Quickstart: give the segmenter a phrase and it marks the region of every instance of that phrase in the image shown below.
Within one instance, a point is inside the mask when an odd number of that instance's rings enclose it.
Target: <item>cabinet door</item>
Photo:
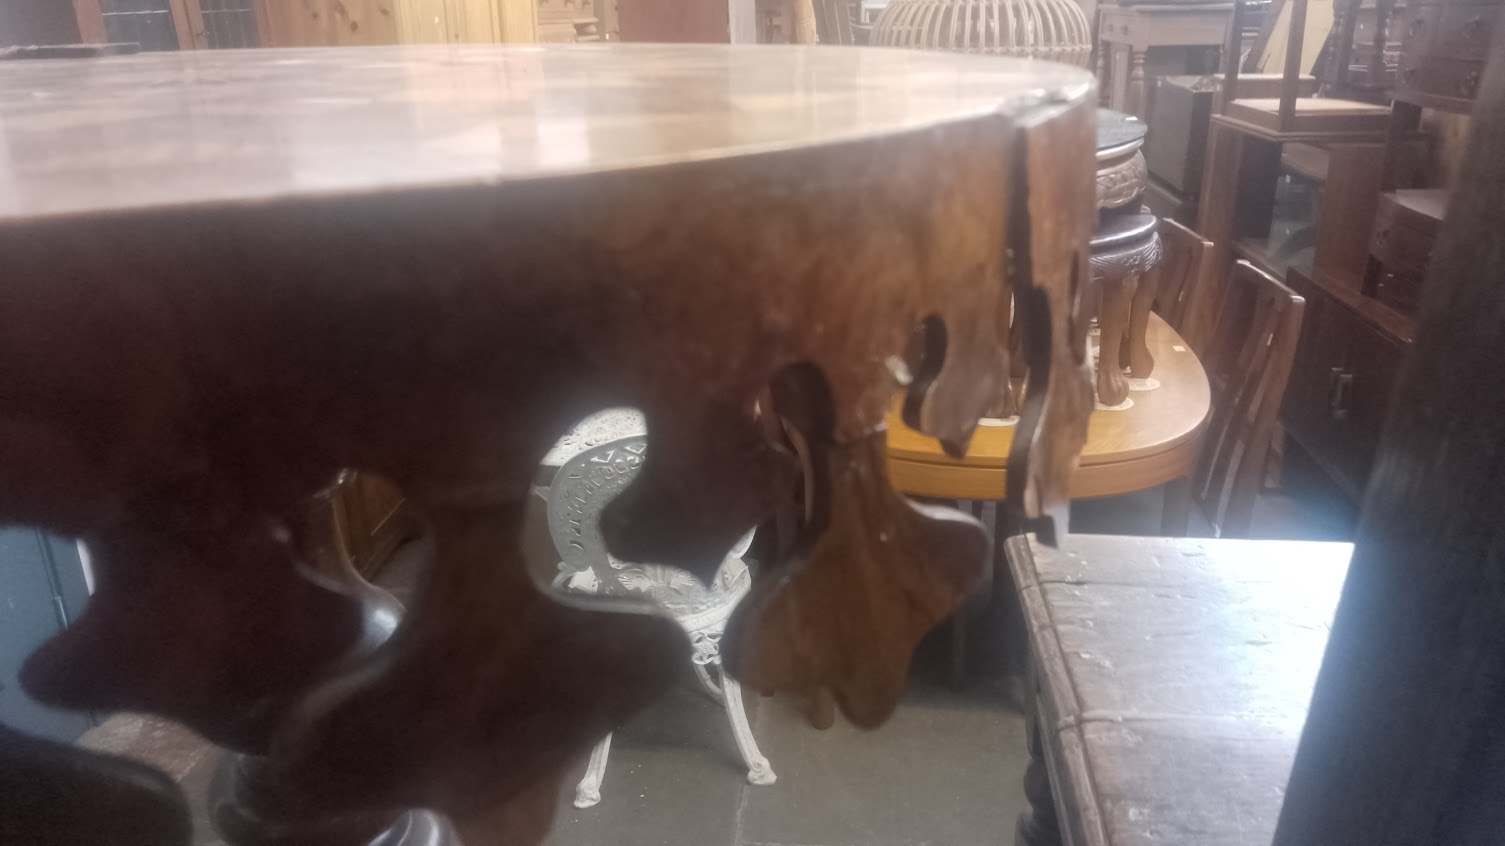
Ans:
[[[81,613],[87,600],[88,589],[81,557],[75,542],[50,536],[31,529],[9,528],[0,530],[0,722],[22,731],[64,741],[72,741],[93,724],[90,714],[58,710],[41,705],[22,693],[17,676],[25,659],[37,646],[64,628],[72,618]]]
[[[1329,460],[1341,435],[1341,428],[1333,418],[1331,405],[1337,381],[1341,374],[1350,340],[1345,336],[1349,326],[1338,317],[1341,306],[1299,274],[1293,272],[1286,281],[1307,300],[1302,332],[1282,409],[1282,422],[1288,433],[1332,475],[1336,473]],[[1352,497],[1357,490],[1347,490]]]
[[[1402,345],[1383,334],[1296,272],[1287,281],[1307,302],[1303,331],[1284,402],[1282,417],[1285,428],[1351,498],[1360,499],[1366,485],[1391,394],[1405,351]]]
[[[1360,496],[1367,485],[1378,443],[1404,355],[1404,348],[1345,311],[1342,316],[1352,327],[1348,334],[1351,339],[1338,395],[1333,398],[1332,414],[1341,422],[1339,438],[1334,446],[1332,459],[1338,473],[1345,477]]]

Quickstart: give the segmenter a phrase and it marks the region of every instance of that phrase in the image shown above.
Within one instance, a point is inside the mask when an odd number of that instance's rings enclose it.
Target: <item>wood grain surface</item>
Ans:
[[[706,577],[746,529],[802,505],[798,542],[765,597],[770,614],[731,636],[759,688],[828,687],[851,719],[872,725],[893,709],[914,643],[984,577],[983,530],[971,517],[916,509],[890,490],[878,439],[892,395],[907,382],[926,433],[962,450],[1003,377],[999,317],[1015,294],[1029,301],[1025,414],[1036,423],[1016,505],[1034,518],[1062,505],[1090,406],[1080,299],[1093,206],[1091,79],[1077,70],[978,57],[860,50],[616,47],[553,49],[460,47],[237,51],[12,64],[0,78],[0,267],[0,517],[84,538],[93,553],[97,590],[87,611],[27,661],[22,682],[36,698],[63,707],[153,711],[252,757],[230,774],[221,815],[238,844],[348,840],[368,823],[418,806],[447,814],[465,843],[534,843],[547,831],[564,768],[676,678],[689,648],[679,627],[653,606],[611,613],[562,605],[541,593],[525,570],[516,533],[538,460],[575,421],[604,406],[641,408],[653,441],[641,473],[601,517],[606,546],[622,559],[679,565]],[[392,479],[433,531],[437,559],[397,631],[374,650],[362,642],[362,591],[307,576],[305,544],[289,524],[346,467]],[[908,338],[924,323],[944,326],[944,346],[920,381],[902,378]],[[885,525],[907,539],[854,569],[851,551],[883,549]],[[800,391],[768,390],[797,373]]]

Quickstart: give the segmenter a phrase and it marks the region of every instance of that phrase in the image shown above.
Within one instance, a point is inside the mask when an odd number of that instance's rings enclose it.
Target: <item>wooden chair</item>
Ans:
[[[1192,480],[1192,497],[1223,537],[1247,537],[1254,503],[1262,481],[1277,418],[1297,346],[1305,304],[1304,299],[1270,275],[1241,259],[1232,267],[1218,311],[1218,319],[1202,359],[1212,387],[1213,408],[1197,470]]]
[[[1169,219],[1161,219],[1158,228],[1161,241],[1162,260],[1151,273],[1156,292],[1154,308],[1191,346],[1194,351],[1200,352],[1205,343],[1204,339],[1188,335],[1187,316],[1193,313],[1187,306],[1195,300],[1212,294],[1208,282],[1213,272],[1212,261],[1212,243],[1182,224]]]
[[[1389,121],[1389,108],[1353,100],[1334,98],[1300,97],[1299,91],[1303,83],[1302,62],[1308,0],[1285,0],[1291,4],[1284,66],[1278,99],[1263,97],[1244,99],[1239,98],[1240,54],[1246,0],[1237,0],[1224,49],[1225,71],[1220,113],[1227,119],[1256,134],[1277,140],[1297,140],[1324,137],[1364,136],[1384,133]],[[1271,27],[1278,21],[1278,13],[1272,10]]]

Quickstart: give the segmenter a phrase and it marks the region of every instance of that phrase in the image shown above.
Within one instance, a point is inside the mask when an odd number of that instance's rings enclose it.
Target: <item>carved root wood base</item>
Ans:
[[[893,490],[886,477],[885,432],[847,446],[811,444],[813,476],[824,512],[816,515],[814,536],[774,577],[759,581],[735,612],[728,630],[727,660],[734,674],[762,693],[826,686],[847,718],[861,727],[875,727],[889,716],[906,682],[912,648],[933,626],[951,614],[983,580],[989,539],[979,523],[958,511],[913,503]],[[798,645],[815,642],[842,645],[816,653]]]
[[[1019,68],[1017,96],[922,127],[810,136],[809,124],[747,156],[717,150],[664,163],[447,179],[420,168],[392,182],[376,167],[357,191],[271,179],[269,193],[206,195],[190,203],[105,192],[117,205],[12,215],[0,233],[0,518],[85,539],[94,555],[97,592],[80,620],[29,658],[22,685],[43,702],[77,709],[134,708],[172,717],[257,761],[228,776],[219,817],[233,846],[342,845],[377,833],[417,806],[443,813],[466,844],[536,844],[547,830],[566,767],[668,686],[688,655],[684,633],[658,610],[589,611],[548,598],[528,577],[517,546],[523,504],[540,458],[573,421],[605,406],[641,407],[655,443],[639,477],[602,517],[607,546],[620,557],[682,567],[703,577],[747,529],[788,508],[805,512],[797,545],[760,581],[728,633],[729,667],[755,689],[828,690],[851,721],[874,726],[895,708],[915,642],[980,581],[986,537],[971,517],[905,501],[885,478],[882,428],[908,337],[922,324],[942,330],[907,387],[911,424],[959,453],[1017,362],[1005,361],[1011,297],[1028,384],[1009,472],[1011,502],[1031,519],[1064,505],[1091,407],[1082,306],[1094,198],[1091,82],[1024,84],[1041,69]],[[437,548],[433,572],[386,642],[371,626],[379,596],[309,572],[297,514],[344,467],[390,478],[428,523]],[[236,99],[200,83],[287,73],[253,50],[208,73],[153,56],[127,67],[171,114]],[[435,127],[516,110],[522,76],[532,97],[559,93],[527,71],[469,75],[464,98],[435,97]],[[802,446],[769,436],[765,391],[790,370],[818,374],[827,403],[823,419],[797,420]],[[448,92],[454,60],[448,51],[412,65],[334,51],[311,57],[379,101],[364,75],[394,63]],[[306,122],[306,89],[325,77],[300,71],[300,81],[267,91],[256,120]],[[181,843],[168,796],[151,785],[136,820],[159,826],[159,846]],[[0,84],[0,112],[25,111],[40,138],[64,121]],[[648,138],[659,113],[593,117],[590,147],[630,125]],[[428,142],[403,99],[382,111],[415,149]],[[42,80],[66,100],[102,75]],[[98,91],[70,117],[92,126],[109,95]],[[497,64],[475,49],[477,67],[535,68],[532,50]],[[271,133],[250,147],[276,162],[289,133]],[[510,80],[485,108],[469,96],[496,79]],[[131,781],[91,757],[87,776]],[[685,108],[724,96],[695,85]]]
[[[180,790],[162,772],[140,763],[92,752],[82,748],[30,737],[0,725],[0,843],[33,846],[79,846],[83,844],[112,844],[116,846],[188,846],[190,833],[189,810]]]

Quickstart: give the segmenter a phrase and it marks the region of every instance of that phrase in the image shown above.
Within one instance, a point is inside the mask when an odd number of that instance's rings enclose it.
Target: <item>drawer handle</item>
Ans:
[[[1417,68],[1406,68],[1402,73],[1402,78],[1403,82],[1408,84],[1414,82],[1416,78],[1417,72]]]
[[[1415,18],[1410,24],[1407,30],[1407,38],[1413,38],[1418,36],[1425,26],[1425,18]]]
[[[1329,409],[1331,417],[1335,420],[1343,420],[1347,418],[1349,413],[1349,400],[1355,376],[1340,367],[1334,367],[1330,369],[1329,396]]]

